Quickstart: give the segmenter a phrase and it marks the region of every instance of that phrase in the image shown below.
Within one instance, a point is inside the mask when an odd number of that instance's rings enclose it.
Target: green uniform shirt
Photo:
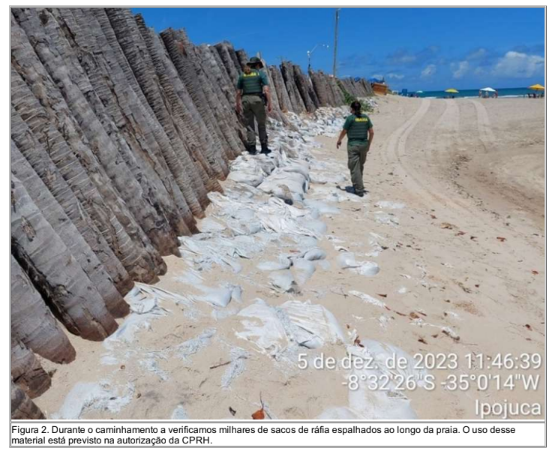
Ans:
[[[249,74],[243,73],[239,76],[237,84],[237,89],[242,90],[244,95],[251,94],[263,94],[263,86],[268,86],[269,82],[266,73],[260,70],[253,70]]]
[[[367,115],[363,114],[359,117],[352,115],[348,116],[344,124],[343,129],[347,131],[348,140],[348,144],[362,144],[366,142],[368,138],[367,131],[374,126],[373,125],[370,119]]]

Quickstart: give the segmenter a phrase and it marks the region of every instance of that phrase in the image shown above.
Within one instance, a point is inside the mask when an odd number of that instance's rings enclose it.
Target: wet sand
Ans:
[[[53,371],[53,387],[35,402],[50,418],[59,414],[63,404],[80,418],[159,419],[248,418],[263,405],[268,418],[313,419],[332,407],[347,407],[351,401],[344,369],[299,369],[295,357],[306,352],[312,361],[321,354],[338,359],[346,356],[346,346],[356,346],[368,339],[389,343],[412,356],[432,354],[437,368],[428,371],[435,376],[435,389],[403,390],[416,416],[425,419],[476,419],[477,403],[542,403],[545,396],[543,370],[479,368],[479,355],[495,358],[497,354],[543,353],[545,328],[544,297],[544,106],[540,100],[516,99],[479,100],[467,99],[441,100],[382,97],[372,118],[376,134],[365,169],[365,184],[369,194],[361,199],[336,188],[347,185],[329,178],[348,177],[346,149],[335,150],[335,136],[319,136],[305,147],[315,157],[311,168],[312,185],[306,197],[334,208],[338,213],[321,213],[319,220],[327,224],[327,231],[316,244],[328,257],[296,294],[278,292],[269,285],[269,273],[256,267],[263,261],[275,261],[280,254],[297,255],[302,249],[293,237],[284,236],[265,244],[263,250],[249,258],[235,258],[242,270],[216,265],[201,272],[202,286],[216,288],[228,285],[242,286],[241,302],[232,300],[224,309],[198,300],[186,306],[169,299],[159,300],[167,315],[143,321],[131,341],[126,343],[91,343],[70,336],[77,351],[77,360],[67,367],[44,363]],[[274,308],[289,300],[310,301],[329,310],[343,330],[346,343],[327,343],[313,350],[296,347],[278,359],[256,345],[253,339],[237,337],[246,331],[246,317],[236,314],[259,298]],[[476,383],[451,391],[440,383],[451,376],[493,374],[505,380],[513,373],[542,375],[537,390],[527,392],[519,382],[513,391],[493,386],[480,392]],[[168,272],[156,286],[186,297],[203,294],[188,274],[197,267],[183,258],[167,257]],[[373,277],[364,276],[351,269],[340,269],[337,259],[343,250],[353,253],[358,262],[377,262],[381,271]],[[90,401],[66,401],[69,393],[78,383],[90,383],[84,390]],[[452,353],[459,359],[454,369],[439,369],[443,355]],[[226,225],[221,210],[215,206],[208,210],[207,219]],[[238,186],[229,179],[224,186],[228,192]],[[380,302],[380,306],[364,301],[365,294]],[[262,201],[269,197],[256,195]]]

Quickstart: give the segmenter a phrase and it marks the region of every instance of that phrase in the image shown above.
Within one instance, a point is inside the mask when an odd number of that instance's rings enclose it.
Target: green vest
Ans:
[[[252,70],[249,74],[243,73],[240,77],[240,82],[242,90],[244,95],[251,94],[263,94],[263,79],[258,70]]]
[[[367,115],[363,114],[359,117],[354,115],[350,115],[346,120],[344,128],[347,130],[348,142],[351,143],[360,143],[366,141],[368,137],[367,134],[368,130],[372,127],[372,123]]]

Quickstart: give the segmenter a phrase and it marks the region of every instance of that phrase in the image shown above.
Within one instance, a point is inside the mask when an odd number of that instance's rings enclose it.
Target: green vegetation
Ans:
[[[365,100],[361,100],[356,97],[347,91],[344,87],[340,80],[337,80],[338,85],[343,94],[345,103],[349,106],[355,101],[359,101],[361,104],[362,112],[366,112],[371,113],[374,111],[373,107],[367,102]]]

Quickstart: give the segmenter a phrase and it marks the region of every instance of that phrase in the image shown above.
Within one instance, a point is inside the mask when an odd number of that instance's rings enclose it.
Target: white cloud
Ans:
[[[400,80],[404,79],[405,76],[401,74],[395,73],[388,73],[386,76],[387,79]]]
[[[413,55],[404,55],[397,59],[397,62],[402,64],[407,63],[412,63],[416,61],[417,59],[417,57]]]
[[[417,61],[417,56],[413,54],[408,53],[408,51],[400,50],[395,53],[389,57],[389,63],[396,65],[402,65],[411,64]]]
[[[469,62],[467,61],[459,61],[461,62],[451,64],[452,74],[455,79],[459,79],[463,77],[468,71],[470,67]]]
[[[480,59],[486,57],[487,53],[486,49],[482,48],[480,48],[468,54],[467,59],[470,60],[475,60]]]
[[[422,70],[421,75],[422,78],[427,78],[435,74],[436,72],[436,65],[433,64],[429,64]]]
[[[544,71],[544,58],[540,56],[527,54],[514,51],[509,51],[503,57],[499,59],[493,69],[493,74],[497,76],[510,77],[530,77],[537,74],[542,74]]]

